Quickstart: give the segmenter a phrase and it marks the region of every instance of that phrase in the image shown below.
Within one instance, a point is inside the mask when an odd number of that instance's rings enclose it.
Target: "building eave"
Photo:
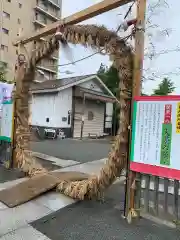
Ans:
[[[102,81],[95,73],[94,75],[88,76],[90,77],[85,77],[85,78],[80,80],[76,82],[71,83],[55,89],[48,89],[36,90],[32,90],[32,94],[34,92],[38,93],[53,92],[57,92],[58,90],[58,92],[63,90],[80,84],[88,81],[96,79],[109,94],[117,103],[120,103],[118,99],[115,96],[110,90]]]

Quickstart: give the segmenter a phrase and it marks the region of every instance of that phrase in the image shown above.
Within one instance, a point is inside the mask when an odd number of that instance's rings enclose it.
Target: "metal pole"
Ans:
[[[129,180],[129,174],[130,160],[131,144],[131,129],[129,129],[128,138],[128,153],[127,157],[126,170],[126,178],[125,191],[124,208],[124,216],[123,216],[125,219],[128,214],[128,210],[129,210],[128,208],[129,204],[128,199],[129,201],[128,197],[129,191],[128,192],[129,188],[128,182]],[[132,93],[131,91],[131,96],[130,96],[131,98],[129,103],[130,111],[129,122],[131,122],[132,116]]]
[[[117,121],[117,105],[116,104],[118,103],[114,103],[114,108],[113,106],[114,114],[112,117],[113,117],[112,121],[113,120],[112,124],[113,130],[113,138],[116,134],[116,131],[117,127],[116,129]]]
[[[83,93],[83,105],[82,110],[82,114],[81,118],[82,116],[81,121],[81,133],[80,138],[82,141],[83,135],[84,121],[85,119],[84,120],[85,106],[85,93]]]

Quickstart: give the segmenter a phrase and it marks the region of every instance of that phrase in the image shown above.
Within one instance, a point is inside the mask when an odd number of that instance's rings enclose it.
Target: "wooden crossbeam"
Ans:
[[[21,44],[25,44],[31,41],[33,41],[52,34],[55,33],[57,26],[62,24],[67,25],[77,24],[78,23],[94,17],[101,14],[133,1],[134,0],[103,0],[102,2],[95,4],[81,11],[67,17],[61,20],[55,22],[49,25],[48,25],[41,30],[37,32],[33,32],[30,36],[18,38],[13,44],[15,46],[16,46],[21,43]]]

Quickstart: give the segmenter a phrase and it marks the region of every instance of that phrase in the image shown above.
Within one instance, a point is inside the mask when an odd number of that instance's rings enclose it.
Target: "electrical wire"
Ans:
[[[60,64],[56,65],[56,67],[60,67],[61,65],[61,67],[75,64],[76,63],[87,59],[92,57],[97,54],[100,54],[106,49],[105,48],[101,49],[101,50],[91,54],[87,56],[82,58],[69,63],[64,64]],[[123,40],[127,41],[132,35],[133,34],[129,34],[129,35],[123,38],[120,39]],[[54,67],[54,65],[49,65],[46,67]]]
[[[80,62],[89,58],[93,57],[94,55],[102,53],[102,51],[106,50],[104,48],[102,49],[101,50],[87,56],[82,58],[69,63],[63,64],[59,64],[55,66],[57,67],[61,67],[76,64],[74,63]],[[129,39],[132,35],[133,34],[129,34],[129,35],[123,38],[121,38],[121,40],[125,40]],[[54,67],[54,65],[49,65],[46,67]]]
[[[170,49],[163,50],[159,52],[154,52],[145,54],[145,57],[153,57],[151,56],[156,57],[157,57],[161,55],[167,54],[175,52],[180,52],[180,47],[176,47],[178,48]]]
[[[128,9],[128,10],[124,17],[124,21],[126,19],[131,11],[133,6],[134,6],[135,2],[135,0]]]
[[[74,64],[82,61],[92,57],[97,54],[101,54],[105,49],[106,48],[102,48],[102,49],[96,52],[94,52],[94,53],[82,58],[69,63],[64,64],[60,64],[56,65],[56,67],[60,67],[72,65]],[[126,19],[132,8],[135,2],[135,0],[132,5],[128,8],[128,10],[125,15],[124,18],[125,19]],[[132,36],[132,33],[127,36],[123,38],[120,39],[126,41]],[[118,33],[119,30],[121,26],[121,24],[120,24],[115,32]],[[54,65],[49,65],[46,67],[54,67]]]
[[[101,50],[94,53],[85,57],[72,62],[71,63],[63,64],[55,65],[58,66],[62,66],[60,67],[65,66],[72,65],[76,63],[87,59],[92,57],[93,56],[97,54],[100,54],[103,50],[104,52],[104,48],[102,49]],[[131,34],[127,36],[126,37],[121,39],[122,40],[128,40],[126,39],[132,36]]]

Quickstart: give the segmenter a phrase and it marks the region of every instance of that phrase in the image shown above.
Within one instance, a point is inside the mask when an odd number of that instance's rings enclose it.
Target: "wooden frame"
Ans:
[[[121,122],[119,131],[114,145],[105,166],[101,172],[99,178],[91,178],[84,182],[76,182],[70,183],[70,188],[67,184],[62,184],[57,188],[61,191],[74,198],[83,199],[85,196],[91,198],[95,195],[97,196],[99,191],[104,189],[112,183],[112,181],[124,167],[127,160],[127,148],[130,107],[128,106],[130,97],[129,92],[133,91],[133,96],[140,94],[143,59],[144,27],[146,0],[137,0],[138,4],[135,40],[136,38],[135,55],[133,55],[131,49],[125,44],[124,40],[120,39],[117,34],[103,29],[106,33],[106,38],[98,46],[98,42],[104,37],[103,33],[101,36],[102,29],[93,25],[91,27],[96,37],[97,38],[93,39],[94,35],[86,27],[75,25],[71,27],[71,24],[75,24],[128,3],[133,0],[105,0],[97,4],[96,4],[82,11],[48,26],[29,37],[23,37],[14,43],[15,46],[21,46],[31,41],[36,40],[44,36],[50,35],[56,32],[58,26],[61,25],[65,26],[66,33],[66,38],[69,42],[74,43],[80,42],[82,44],[85,42],[81,39],[86,39],[85,41],[89,46],[102,47],[109,46],[109,51],[106,50],[114,60],[114,63],[117,68],[120,79],[120,96]],[[31,162],[32,161],[28,151],[28,134],[27,111],[26,109],[28,104],[27,97],[31,81],[34,76],[35,68],[37,62],[54,51],[58,47],[59,41],[53,36],[48,43],[43,43],[43,45],[35,54],[31,56],[27,71],[24,62],[19,60],[17,69],[18,75],[17,80],[17,90],[16,95],[18,112],[16,108],[18,119],[16,129],[17,134],[16,139],[17,150],[16,159],[18,159],[18,165],[31,176],[37,175],[39,173],[46,173],[46,170],[36,164]],[[129,183],[129,189],[131,189],[129,211],[128,215],[133,216],[134,206],[134,190],[132,186],[134,183],[134,175],[132,174]],[[132,57],[134,57],[134,77],[132,74]],[[125,150],[121,147],[121,143],[126,145]]]
[[[60,25],[69,25],[76,24],[94,17],[111,10],[124,5],[133,1],[134,0],[103,0],[102,2],[92,5],[92,6],[85,9],[70,16],[56,22],[45,27],[41,30],[38,32],[34,32],[32,35],[25,37],[18,38],[14,43],[15,47],[16,46],[19,44],[25,44],[31,41],[33,41],[52,34],[56,32],[57,27]]]

